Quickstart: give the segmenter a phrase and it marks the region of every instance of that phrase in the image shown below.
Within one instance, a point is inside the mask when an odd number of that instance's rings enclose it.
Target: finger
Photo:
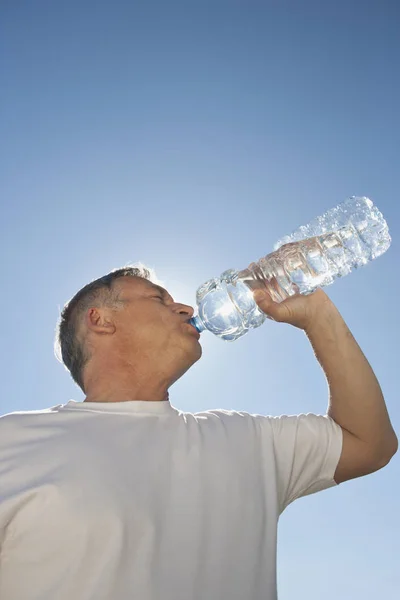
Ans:
[[[269,295],[265,290],[257,290],[254,294],[255,301],[256,301],[260,309],[270,318],[275,321],[280,322],[289,322],[291,318],[291,312],[290,308],[285,301],[280,303],[273,301]]]
[[[274,306],[277,306],[277,302],[276,304],[265,290],[259,289],[254,292],[254,299],[260,309],[266,314],[267,318],[272,320],[276,320],[273,315],[274,311]]]

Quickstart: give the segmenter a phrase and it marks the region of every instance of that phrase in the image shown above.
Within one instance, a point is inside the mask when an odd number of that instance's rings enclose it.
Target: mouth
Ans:
[[[189,328],[189,332],[190,332],[196,336],[198,340],[200,338],[200,334],[194,326],[188,323],[187,324]]]

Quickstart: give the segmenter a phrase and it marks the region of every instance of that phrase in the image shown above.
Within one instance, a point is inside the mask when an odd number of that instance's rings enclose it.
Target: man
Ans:
[[[189,323],[194,308],[175,302],[144,267],[126,267],[87,285],[64,307],[58,327],[58,339],[64,363],[86,396],[84,400],[37,411],[11,413],[0,418],[0,599],[8,600],[276,600],[276,562],[277,520],[284,509],[297,498],[373,472],[388,464],[398,447],[379,385],[369,364],[333,303],[321,289],[308,296],[295,296],[277,305],[267,296],[255,299],[262,311],[275,320],[292,324],[305,332],[326,375],[331,390],[327,415],[307,415],[271,417],[218,409],[194,414],[177,410],[169,403],[168,390],[202,355],[199,335]]]

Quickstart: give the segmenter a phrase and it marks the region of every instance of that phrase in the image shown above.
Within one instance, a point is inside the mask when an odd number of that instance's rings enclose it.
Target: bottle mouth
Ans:
[[[197,333],[201,333],[205,328],[202,324],[200,319],[198,315],[193,317],[189,320],[189,324],[195,327],[195,329],[199,332]]]

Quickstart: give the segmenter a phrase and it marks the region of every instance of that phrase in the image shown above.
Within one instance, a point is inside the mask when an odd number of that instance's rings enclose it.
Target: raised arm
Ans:
[[[343,444],[342,453],[334,477],[337,483],[371,473],[385,466],[397,451],[398,441],[390,421],[385,402],[380,386],[370,365],[336,307],[322,289],[318,290],[309,296],[296,295],[279,304],[272,302],[268,295],[263,299],[255,298],[261,310],[276,321],[289,323],[304,330],[314,350],[316,357],[324,371],[329,385],[329,402],[327,413],[343,430]]]

